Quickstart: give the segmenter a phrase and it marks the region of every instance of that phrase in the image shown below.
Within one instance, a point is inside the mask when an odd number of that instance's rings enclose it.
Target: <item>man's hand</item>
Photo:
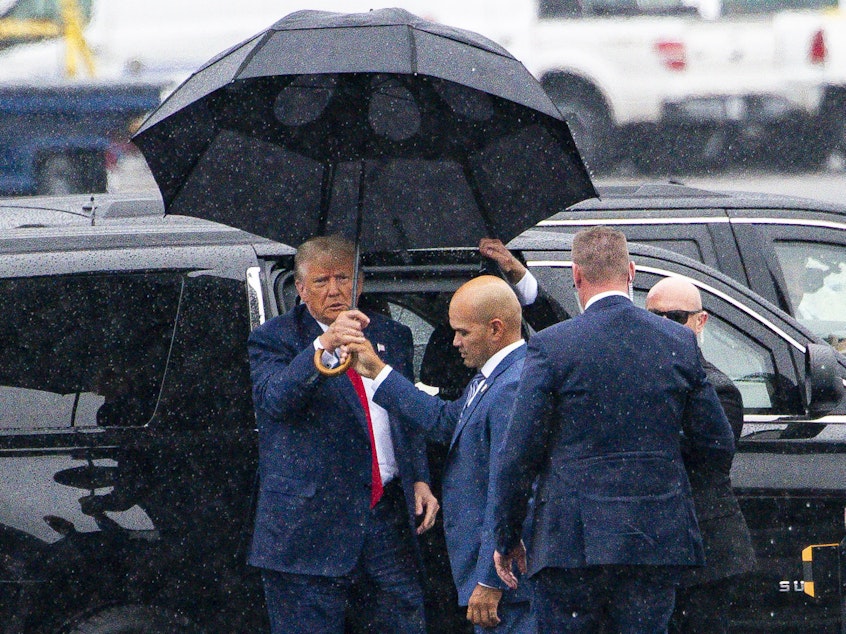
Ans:
[[[505,246],[500,240],[489,238],[482,238],[479,244],[479,251],[485,257],[492,259],[497,262],[501,270],[511,284],[516,284],[524,277],[527,272],[526,268]]]
[[[418,535],[423,533],[430,529],[434,525],[436,516],[440,507],[438,502],[427,483],[420,481],[414,483],[415,512],[416,516],[424,516],[416,531]]]
[[[329,327],[319,338],[325,350],[331,352],[344,345],[359,344],[364,342],[365,338],[362,331],[370,322],[369,318],[363,313],[357,310],[348,310],[340,313],[333,323]]]
[[[491,628],[497,626],[500,622],[497,612],[498,605],[503,593],[500,589],[487,587],[477,583],[469,599],[467,614],[467,619],[475,625],[485,628]]]
[[[373,379],[377,376],[386,365],[380,358],[375,351],[372,344],[369,340],[365,339],[362,343],[348,345],[341,348],[344,353],[356,355],[355,360],[354,368],[361,376]]]
[[[517,588],[518,582],[516,577],[513,572],[513,564],[516,563],[520,574],[526,574],[527,570],[526,555],[526,549],[522,542],[506,554],[502,555],[499,551],[494,551],[494,561],[497,574],[506,585],[513,590]]]

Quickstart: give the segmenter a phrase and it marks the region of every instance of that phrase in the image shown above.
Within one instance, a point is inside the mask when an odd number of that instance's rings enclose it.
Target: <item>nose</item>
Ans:
[[[332,296],[340,294],[341,286],[337,279],[333,275],[329,280],[328,294]]]
[[[461,343],[460,335],[456,332],[454,335],[453,342],[452,346],[456,347],[460,347]]]

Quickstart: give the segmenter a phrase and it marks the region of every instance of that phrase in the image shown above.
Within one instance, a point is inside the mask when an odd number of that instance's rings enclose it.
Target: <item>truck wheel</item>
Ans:
[[[564,81],[547,84],[547,90],[552,100],[565,117],[575,142],[583,159],[591,171],[603,171],[613,165],[617,159],[614,141],[613,126],[607,109],[599,97],[593,94],[593,90],[579,84],[565,85]]]
[[[76,623],[66,630],[64,634],[199,634],[199,629],[194,626],[185,618],[164,609],[139,605],[126,605],[105,609]]]

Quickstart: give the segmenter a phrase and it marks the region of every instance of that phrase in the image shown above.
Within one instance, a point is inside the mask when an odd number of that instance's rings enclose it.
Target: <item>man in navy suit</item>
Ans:
[[[454,294],[449,307],[449,322],[455,333],[454,342],[467,366],[480,370],[456,401],[445,401],[419,390],[406,378],[379,358],[371,345],[353,346],[358,352],[356,366],[361,375],[375,378],[374,401],[405,421],[428,432],[430,439],[449,445],[443,480],[443,496],[445,531],[449,556],[460,605],[467,605],[467,618],[475,624],[477,630],[529,634],[535,631],[526,588],[510,591],[498,577],[493,565],[493,517],[488,503],[491,485],[489,477],[517,387],[525,354],[525,343],[521,335],[521,310],[518,298],[506,282],[497,277],[486,275],[467,282]]]
[[[673,608],[675,589],[681,570],[705,561],[680,444],[682,430],[690,445],[690,464],[730,462],[734,449],[733,434],[700,362],[695,335],[689,329],[636,307],[627,294],[635,274],[623,234],[605,226],[579,232],[573,240],[573,280],[585,313],[544,330],[531,338],[511,419],[502,444],[494,494],[497,573],[513,588],[518,584],[511,567],[527,570],[533,581],[533,607],[540,632],[607,632],[644,634],[665,632]],[[533,536],[528,544],[528,567],[520,533],[535,480]]]
[[[372,383],[353,372],[330,379],[318,373],[313,362],[316,350],[322,349],[324,361],[333,362],[335,350],[370,339],[401,374],[411,377],[413,346],[409,328],[379,315],[351,310],[354,246],[342,238],[332,236],[310,239],[298,249],[295,259],[295,282],[302,304],[254,329],[249,339],[253,395],[259,431],[260,489],[249,563],[261,568],[272,633],[342,633],[350,613],[367,632],[423,633],[425,629],[415,533],[432,526],[438,506],[427,485],[424,438],[412,438],[372,400]],[[414,516],[426,511],[422,526],[415,530]]]

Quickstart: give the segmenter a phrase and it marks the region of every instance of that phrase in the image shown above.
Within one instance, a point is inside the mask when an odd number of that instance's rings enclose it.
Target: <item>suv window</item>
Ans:
[[[156,419],[156,424],[182,429],[253,425],[246,341],[250,329],[242,281],[174,271],[163,272],[94,274],[10,279],[0,280],[0,300],[4,317],[0,325],[0,429],[143,426]]]
[[[798,320],[842,352],[846,347],[846,251],[842,246],[815,242],[789,241],[775,241],[774,246],[776,255],[788,293],[788,297],[793,313]]]
[[[162,397],[156,415],[156,423],[179,430],[235,427],[253,427],[254,421],[246,341],[249,335],[249,316],[244,281],[188,272],[184,277],[182,296]]]
[[[774,409],[774,401],[775,387],[771,384],[776,374],[772,356],[767,349],[721,317],[709,311],[709,319],[700,341],[703,356],[715,365],[731,379],[741,392],[745,411],[757,413],[772,413]],[[636,305],[645,308],[647,289],[635,290],[634,298]],[[703,307],[714,306],[717,301],[706,292],[703,296]]]
[[[154,411],[165,368],[179,303],[181,280],[178,274],[149,274],[79,275],[7,279],[0,280],[0,303],[4,309],[0,326],[0,399],[4,404],[0,411],[0,428],[83,427],[102,425],[142,425],[148,422]]]

